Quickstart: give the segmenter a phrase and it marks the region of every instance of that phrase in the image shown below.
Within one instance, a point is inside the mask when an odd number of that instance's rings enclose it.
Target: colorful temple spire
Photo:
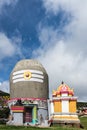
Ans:
[[[63,82],[62,82],[60,86],[58,86],[57,90],[53,90],[52,97],[62,96],[60,95],[63,94],[65,93],[69,95],[67,96],[74,96],[74,90],[69,87],[68,85]]]

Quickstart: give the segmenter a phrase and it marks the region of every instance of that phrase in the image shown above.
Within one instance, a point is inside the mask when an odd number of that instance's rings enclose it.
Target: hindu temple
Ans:
[[[29,60],[25,59],[18,62],[13,69],[10,75],[10,100],[8,101],[8,105],[10,109],[10,118],[8,122],[9,125],[31,125],[35,126],[37,125],[49,126],[54,123],[55,124],[70,124],[80,124],[80,121],[76,112],[77,108],[76,106],[77,102],[77,98],[78,97],[74,96],[74,90],[69,87],[68,85],[63,82],[58,86],[57,90],[53,90],[52,96],[53,97],[49,99],[49,84],[48,75],[45,69],[42,65],[41,63],[40,63],[36,60]]]
[[[22,60],[18,62],[13,69],[10,76],[10,99],[8,102],[8,103],[10,110],[10,114],[11,114],[13,118],[11,119],[14,119],[8,122],[14,125],[22,125],[27,124],[32,125],[44,123],[46,118],[47,118],[48,114],[48,107],[47,100],[49,96],[48,80],[48,76],[46,71],[44,67],[43,67],[41,63],[40,63],[36,60]]]
[[[49,116],[50,120],[54,123],[75,123],[79,124],[80,123],[80,119],[79,121],[78,116],[76,112],[77,108],[76,109],[77,98],[78,97],[74,96],[74,90],[69,87],[68,85],[63,82],[59,85],[61,86],[58,86],[57,90],[53,90],[52,97],[53,98],[49,100],[49,109],[50,107],[49,112]]]

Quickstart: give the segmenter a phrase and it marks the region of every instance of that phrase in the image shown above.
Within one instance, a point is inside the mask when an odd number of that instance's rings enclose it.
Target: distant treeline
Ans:
[[[87,107],[87,102],[77,102],[77,109],[78,109],[82,108]]]

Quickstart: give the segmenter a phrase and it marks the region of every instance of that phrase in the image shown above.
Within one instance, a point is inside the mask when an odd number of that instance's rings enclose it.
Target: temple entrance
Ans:
[[[25,107],[24,120],[25,124],[27,121],[27,123],[32,122],[32,113],[33,107]]]

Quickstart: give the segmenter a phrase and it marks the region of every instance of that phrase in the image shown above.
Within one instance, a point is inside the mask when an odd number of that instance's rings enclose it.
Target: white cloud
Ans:
[[[5,5],[9,5],[7,6],[12,5],[13,5],[19,0],[0,0],[0,15],[2,11],[2,10],[4,6]]]
[[[21,49],[21,44],[22,40],[21,37],[12,37],[11,39],[7,37],[4,33],[0,33],[0,66],[2,70],[4,62],[3,64],[2,61],[2,60],[8,58],[13,57],[14,59],[14,56],[24,57],[23,56]],[[0,90],[4,91],[9,93],[9,81],[4,81],[1,83],[0,81]]]
[[[5,58],[3,57],[8,57],[14,55],[15,51],[15,49],[13,45],[12,46],[12,42],[4,33],[0,33],[0,59]]]
[[[87,96],[86,91],[87,93],[87,86],[86,88],[87,82],[86,78],[87,76],[87,56],[86,58],[87,50],[87,35],[86,37],[87,31],[86,25],[87,21],[87,14],[86,16],[87,8],[87,1],[85,0],[84,1],[80,0],[43,0],[43,4],[46,10],[46,15],[50,14],[54,15],[58,15],[59,11],[64,10],[67,15],[67,17],[68,19],[70,15],[67,14],[72,14],[71,15],[71,21],[64,26],[62,27],[64,34],[60,36],[59,31],[60,25],[58,25],[58,28],[54,29],[53,26],[48,26],[42,25],[39,30],[39,39],[41,43],[41,45],[36,51],[35,49],[34,55],[38,56],[39,61],[44,65],[49,75],[50,89],[50,94],[52,90],[52,89],[56,89],[59,84],[60,84],[62,80],[68,84],[69,86],[74,88],[75,90],[75,95],[79,96],[79,100],[82,100],[87,101]]]
[[[0,81],[0,85],[1,87],[1,83]]]
[[[2,60],[2,59],[7,57],[11,57],[15,55],[19,55],[21,57],[22,56],[21,47],[18,43],[22,42],[21,41],[21,38],[19,41],[19,38],[15,37],[15,40],[14,38],[12,39],[8,38],[4,33],[0,33],[0,60]]]
[[[55,45],[50,47],[49,50],[44,50],[43,55],[41,54],[38,58],[39,61],[43,64],[47,71],[49,76],[49,81],[50,93],[51,95],[52,90],[57,88],[59,84],[60,84],[62,80],[69,85],[69,86],[74,88],[76,93],[77,96],[78,94],[80,101],[82,97],[82,96],[87,94],[86,93],[87,87],[86,89],[87,80],[84,78],[87,77],[87,66],[86,68],[87,64],[87,59],[84,60],[84,56],[83,58],[82,54],[73,55],[73,53],[68,52],[68,48],[66,46],[64,41],[57,41]],[[41,53],[43,51],[42,49]]]
[[[55,15],[55,14],[58,15],[59,11],[63,10],[64,11],[65,11],[67,15],[67,19],[72,16],[71,21],[67,26],[66,25],[64,29],[63,27],[63,31],[64,31],[69,34],[72,34],[72,37],[73,43],[76,47],[76,49],[79,45],[79,49],[78,47],[79,51],[80,49],[84,49],[86,53],[87,47],[87,45],[85,44],[87,40],[86,33],[87,35],[87,30],[86,26],[87,22],[87,13],[86,15],[87,9],[87,0],[84,0],[84,2],[81,0],[43,0],[43,4],[46,10],[46,12],[47,14],[52,13]],[[68,41],[70,38],[71,37],[68,37]],[[69,15],[67,14],[71,14],[71,16]],[[71,46],[72,48],[72,43]],[[84,47],[83,45],[84,43]]]
[[[73,0],[54,0],[56,1],[52,0],[43,0],[43,6],[45,7],[46,11],[46,13],[50,13],[51,12],[52,13],[53,11],[54,15],[59,13],[60,9],[64,10],[63,11],[75,13],[77,17],[78,14],[80,18],[80,14],[84,14],[82,13],[86,11],[87,1],[85,0],[84,1],[84,2],[80,0],[75,0],[77,1]],[[84,6],[84,10],[83,8]]]
[[[5,92],[9,93],[9,81],[3,81],[0,86],[0,90]]]

